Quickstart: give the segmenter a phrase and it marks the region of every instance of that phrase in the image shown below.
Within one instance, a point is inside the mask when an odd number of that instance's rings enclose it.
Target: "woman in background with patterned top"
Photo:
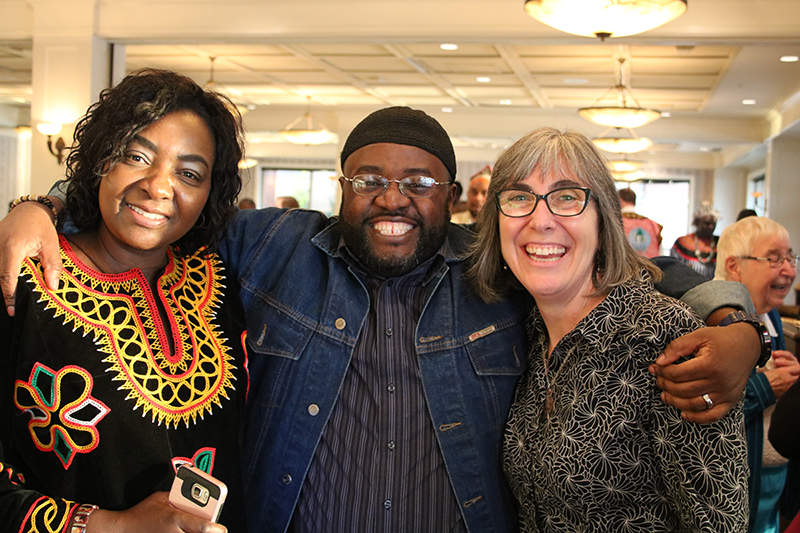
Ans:
[[[676,258],[710,280],[714,277],[716,262],[718,237],[713,234],[720,216],[719,212],[708,202],[704,202],[694,213],[692,224],[695,228],[695,232],[678,238],[673,245],[670,251],[670,255]]]
[[[686,306],[656,292],[651,282],[659,276],[652,264],[633,250],[625,239],[618,196],[604,159],[586,137],[546,127],[526,135],[498,156],[487,201],[481,214],[474,263],[469,273],[483,299],[491,300],[520,283],[535,297],[537,305],[528,321],[532,350],[527,368],[518,385],[505,436],[504,469],[520,505],[521,530],[527,532],[633,532],[712,531],[729,533],[746,530],[746,455],[741,404],[719,422],[703,426],[684,421],[678,411],[660,401],[660,391],[648,368],[672,340],[704,325]]]
[[[203,89],[188,78],[166,71],[146,70],[128,76],[115,87],[104,91],[75,129],[74,148],[67,161],[67,209],[79,233],[59,236],[64,267],[57,291],[45,286],[39,261],[26,260],[17,293],[14,316],[0,319],[0,364],[4,370],[0,382],[0,530],[10,532],[223,532],[225,528],[175,509],[166,498],[178,465],[191,464],[227,483],[229,494],[221,520],[231,531],[244,531],[239,435],[247,387],[243,313],[237,295],[226,287],[224,269],[212,248],[236,210],[234,203],[241,186],[237,166],[242,157],[242,122],[229,100]]]

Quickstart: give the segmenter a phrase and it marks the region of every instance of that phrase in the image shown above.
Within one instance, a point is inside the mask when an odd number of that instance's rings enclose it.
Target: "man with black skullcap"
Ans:
[[[421,111],[399,106],[374,112],[355,127],[342,149],[342,203],[338,219],[314,211],[266,209],[240,211],[219,250],[227,267],[228,281],[237,285],[247,314],[250,383],[247,426],[243,442],[248,519],[251,533],[294,531],[327,532],[508,532],[517,530],[517,510],[502,474],[500,442],[516,381],[524,367],[527,351],[523,324],[532,303],[525,291],[493,304],[483,303],[464,282],[462,276],[472,232],[447,221],[457,165],[451,142],[438,122]],[[704,392],[736,389],[729,381],[714,375],[704,381]],[[42,213],[19,206],[9,218],[24,212],[26,225]],[[697,410],[704,400],[690,392],[684,408]],[[733,366],[733,354],[725,353],[726,366]],[[740,392],[750,372],[742,371]],[[713,401],[728,402],[720,391]],[[689,362],[679,367],[699,368]]]

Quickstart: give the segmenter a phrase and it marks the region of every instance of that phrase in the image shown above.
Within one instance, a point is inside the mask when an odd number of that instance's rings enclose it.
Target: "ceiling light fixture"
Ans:
[[[785,55],[787,56],[782,56],[780,59],[781,62],[788,62],[786,63],[796,62],[800,61],[800,57],[796,55]]]
[[[660,26],[682,15],[687,10],[687,0],[525,0],[525,9],[528,14],[541,22],[564,32],[589,37],[597,37],[603,40],[607,38],[620,37],[638,34]]]
[[[746,99],[742,100],[742,102],[743,105],[754,105],[757,103],[756,100],[752,99]]]
[[[215,56],[209,56],[210,64],[210,75],[209,80],[205,83],[205,88],[209,89],[213,89],[217,86],[214,77],[214,66],[216,58]]]
[[[636,181],[644,177],[643,171],[639,170],[632,171],[623,172],[617,171],[612,171],[612,176],[615,181],[624,181],[629,182]]]
[[[611,169],[612,173],[617,172],[631,172],[639,170],[644,166],[644,162],[635,160],[629,160],[626,153],[622,159],[608,161],[609,165]]]
[[[288,141],[296,144],[311,145],[318,145],[333,142],[337,139],[337,136],[326,128],[321,122],[315,120],[310,113],[310,101],[311,97],[307,95],[307,108],[306,113],[296,119],[281,131],[281,135]],[[305,128],[297,126],[305,119]]]
[[[632,128],[639,127],[654,121],[661,117],[660,111],[649,109],[645,109],[640,106],[630,90],[625,85],[623,77],[623,65],[626,58],[618,57],[619,67],[619,81],[617,85],[608,89],[595,103],[592,107],[582,108],[577,111],[582,117],[596,124],[612,127],[623,128]],[[597,106],[611,92],[616,93],[619,106]],[[628,107],[628,97],[634,103],[636,107]]]
[[[453,51],[458,49],[459,48],[457,44],[451,43],[442,43],[444,44],[440,44],[440,49],[448,51]]]
[[[481,76],[476,78],[476,81],[480,83],[487,83],[491,82],[491,78],[486,76]]]
[[[631,129],[627,128],[631,136],[629,137],[622,137],[618,136],[612,137],[603,137],[608,130],[604,131],[599,137],[591,140],[597,147],[605,151],[613,153],[636,153],[644,150],[653,145],[651,140],[647,138],[637,136]],[[618,130],[622,128],[614,128]]]

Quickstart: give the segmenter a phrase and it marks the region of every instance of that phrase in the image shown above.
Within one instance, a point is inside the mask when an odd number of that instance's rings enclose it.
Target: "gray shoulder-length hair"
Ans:
[[[499,299],[510,289],[522,287],[510,271],[504,268],[499,231],[499,219],[501,215],[497,202],[497,193],[526,178],[537,168],[543,176],[552,175],[561,178],[574,180],[591,190],[591,197],[597,208],[599,223],[599,236],[592,277],[595,292],[592,296],[605,296],[614,287],[639,276],[644,268],[655,282],[661,278],[661,272],[653,263],[636,253],[628,242],[624,232],[619,198],[605,158],[588,138],[575,131],[545,127],[530,132],[505,150],[499,155],[493,170],[486,202],[478,217],[478,235],[472,249],[466,276],[482,299],[489,302]],[[547,208],[543,205],[538,205],[538,209]]]

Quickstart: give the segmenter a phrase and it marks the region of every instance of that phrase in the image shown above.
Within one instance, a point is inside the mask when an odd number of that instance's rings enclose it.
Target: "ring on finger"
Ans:
[[[702,395],[703,400],[704,400],[706,405],[706,409],[711,409],[713,406],[713,402],[710,397],[708,393]]]

